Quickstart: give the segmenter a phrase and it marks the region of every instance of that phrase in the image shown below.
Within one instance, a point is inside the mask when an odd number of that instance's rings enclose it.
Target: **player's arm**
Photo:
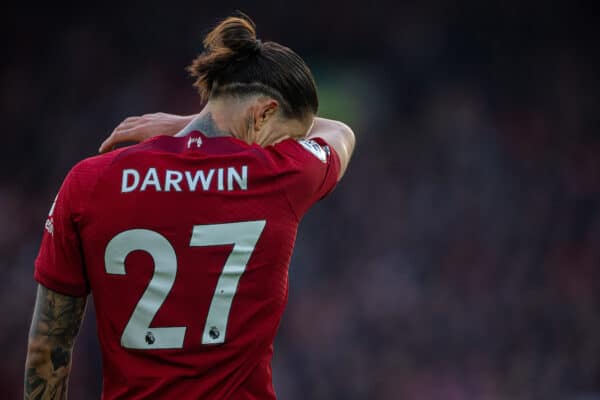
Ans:
[[[116,144],[128,142],[139,142],[158,135],[174,136],[193,120],[198,115],[182,116],[164,113],[155,113],[133,117],[129,117],[119,124],[99,148],[99,152],[103,153],[112,150]],[[339,179],[343,176],[351,157],[355,144],[355,137],[353,131],[345,124],[339,121],[316,117],[313,125],[307,136],[308,139],[319,137],[325,140],[335,150],[339,157],[341,165]]]
[[[24,383],[24,400],[61,400],[67,398],[68,377],[70,372],[71,358],[74,341],[79,331],[86,304],[86,297],[76,297],[66,296],[39,285],[29,336]]]
[[[307,136],[308,139],[315,138],[321,138],[327,142],[336,152],[340,160],[340,171],[338,180],[342,178],[346,170],[355,146],[355,136],[351,128],[339,121],[316,117],[313,125]]]
[[[182,116],[158,112],[139,116],[128,117],[117,126],[106,140],[101,145],[99,149],[99,153],[104,153],[114,149],[115,145],[128,142],[133,142],[137,143],[159,135],[175,136],[179,132],[194,119],[198,115]]]

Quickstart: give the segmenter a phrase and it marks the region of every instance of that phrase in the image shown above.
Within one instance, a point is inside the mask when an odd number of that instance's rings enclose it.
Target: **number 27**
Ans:
[[[166,349],[183,348],[186,326],[172,327],[150,327],[151,322],[168,295],[174,283],[177,272],[177,256],[171,243],[162,235],[156,231],[145,229],[132,229],[117,234],[108,244],[105,251],[105,267],[108,274],[126,275],[125,260],[128,254],[137,250],[146,251],[154,260],[154,273],[145,291],[136,306],[122,333],[121,344],[124,348],[139,349]],[[202,337],[202,344],[224,344],[230,308],[240,279],[252,254],[265,225],[265,220],[209,225],[197,225],[193,227],[190,246],[216,246],[230,244],[234,245],[219,277],[209,309]]]

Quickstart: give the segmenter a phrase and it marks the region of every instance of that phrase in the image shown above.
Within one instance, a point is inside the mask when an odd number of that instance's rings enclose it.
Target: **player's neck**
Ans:
[[[184,129],[177,134],[177,136],[184,136],[192,131],[196,130],[201,132],[208,137],[231,136],[247,141],[249,135],[248,130],[248,122],[244,119],[242,110],[236,109],[236,104],[226,104],[222,102],[218,102],[210,101],[204,108]]]
[[[206,136],[211,137],[228,136],[232,136],[232,133],[218,126],[213,117],[211,112],[202,112],[182,131],[183,135],[195,130],[202,132]]]
[[[180,132],[175,136],[184,136],[193,131],[199,131],[209,137],[231,136],[250,144],[256,143],[262,146],[276,143],[287,138],[305,137],[307,128],[304,122],[297,120],[286,120],[285,124],[273,118],[269,127],[256,130],[253,117],[253,106],[243,101],[222,100],[218,99],[209,101],[202,111]]]

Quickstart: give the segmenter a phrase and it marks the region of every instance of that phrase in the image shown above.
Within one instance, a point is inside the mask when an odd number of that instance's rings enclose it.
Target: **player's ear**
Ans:
[[[257,99],[253,112],[253,121],[254,125],[253,127],[255,131],[260,131],[265,125],[269,121],[274,117],[277,112],[279,108],[279,104],[277,100],[271,98],[264,97]]]

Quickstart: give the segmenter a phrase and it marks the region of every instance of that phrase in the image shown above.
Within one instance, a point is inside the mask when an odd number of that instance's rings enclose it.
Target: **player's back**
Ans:
[[[270,365],[273,341],[287,298],[287,272],[299,220],[309,207],[333,188],[337,180],[338,162],[324,143],[287,141],[266,148],[251,146],[231,137],[206,138],[197,131],[183,138],[158,137],[138,145],[84,161],[72,170],[61,191],[70,193],[69,207],[76,228],[84,266],[81,280],[76,277],[64,287],[72,291],[83,279],[93,294],[103,358],[105,399],[171,398],[184,399],[274,399]],[[52,273],[39,272],[38,281],[53,282]]]

